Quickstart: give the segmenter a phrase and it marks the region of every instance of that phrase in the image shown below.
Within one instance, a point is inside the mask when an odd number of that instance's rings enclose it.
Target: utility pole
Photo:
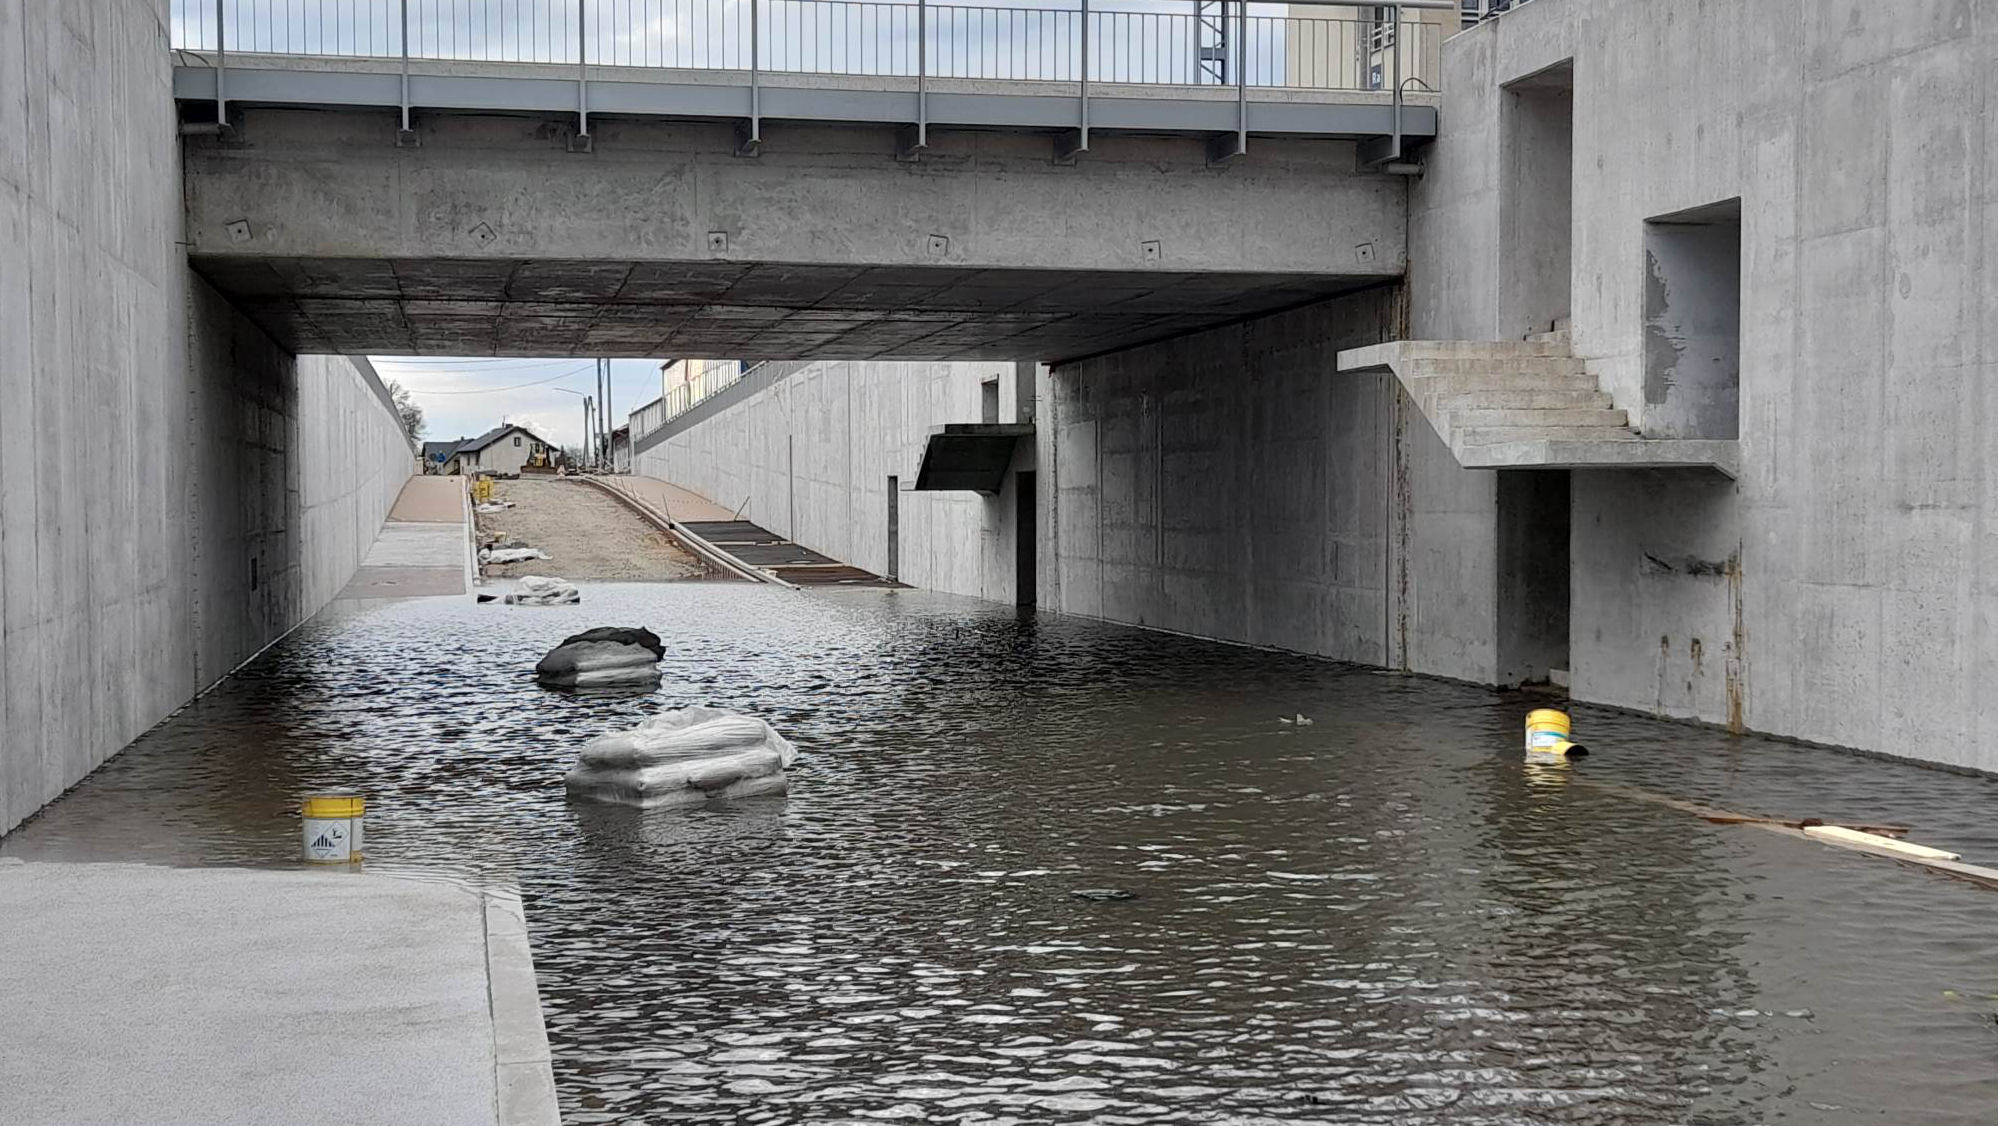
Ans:
[[[584,422],[583,444],[580,448],[581,458],[588,464],[590,457],[591,436],[593,409],[593,398],[589,396],[583,396]],[[580,471],[586,466],[579,466]]]

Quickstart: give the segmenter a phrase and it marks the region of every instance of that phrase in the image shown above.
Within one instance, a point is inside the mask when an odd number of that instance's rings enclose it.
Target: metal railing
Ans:
[[[193,51],[383,59],[444,60],[863,76],[1113,83],[1183,86],[1219,85],[1330,90],[1389,90],[1400,78],[1405,87],[1435,88],[1440,39],[1451,26],[1407,17],[1393,25],[1373,8],[1325,8],[1329,15],[1297,15],[1298,6],[1253,5],[1286,14],[1254,14],[1240,1],[1224,22],[1231,37],[1223,67],[1202,65],[1201,18],[1187,0],[1076,0],[1072,7],[920,0],[171,0],[172,46]]]

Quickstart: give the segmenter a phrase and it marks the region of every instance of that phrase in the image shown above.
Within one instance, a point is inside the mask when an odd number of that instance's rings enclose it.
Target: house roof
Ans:
[[[464,438],[441,441],[427,441],[422,444],[422,457],[426,462],[448,460],[451,455],[465,439]]]
[[[463,453],[476,452],[493,444],[512,432],[518,431],[527,435],[546,446],[554,445],[522,425],[511,423],[505,423],[476,438],[459,442],[453,449],[452,453]]]

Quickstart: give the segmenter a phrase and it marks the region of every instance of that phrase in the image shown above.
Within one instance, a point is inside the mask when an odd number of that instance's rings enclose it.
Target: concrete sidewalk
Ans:
[[[686,489],[655,478],[635,475],[599,477],[602,482],[622,491],[678,523],[733,520],[734,516],[730,510]]]
[[[464,478],[456,476],[419,476],[408,479],[366,556],[336,600],[343,601],[464,594],[469,588],[471,546],[466,518],[467,503]]]
[[[519,900],[450,883],[366,875],[351,871],[200,869],[0,862],[0,1121],[12,1126],[220,1126],[322,1121],[390,1126],[551,1126],[558,1121],[547,1046]]]

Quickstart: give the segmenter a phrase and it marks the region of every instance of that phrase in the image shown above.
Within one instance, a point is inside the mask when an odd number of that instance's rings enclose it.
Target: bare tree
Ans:
[[[419,441],[424,425],[424,414],[422,408],[416,404],[410,392],[393,379],[385,380],[385,385],[390,394],[398,413],[407,438],[414,443]]]

